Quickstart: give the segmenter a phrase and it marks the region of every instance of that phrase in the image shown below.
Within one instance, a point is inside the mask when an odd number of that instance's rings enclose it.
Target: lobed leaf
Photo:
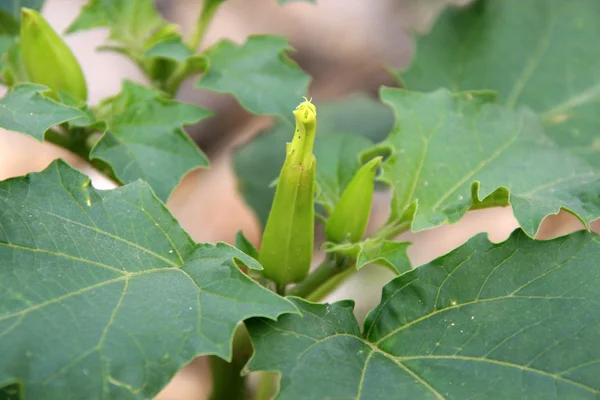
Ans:
[[[343,256],[351,257],[355,262],[356,270],[370,264],[377,264],[389,268],[393,273],[400,274],[409,271],[412,267],[407,252],[410,242],[398,242],[374,238],[369,238],[356,243],[338,244],[327,242],[323,245],[327,252],[334,252]]]
[[[262,268],[254,259],[226,244],[195,244],[144,182],[136,182],[112,191],[99,191],[91,188],[89,179],[61,161],[55,161],[43,172],[0,182],[0,355],[0,387],[15,384],[32,399],[140,399],[154,397],[181,367],[200,354],[214,354],[224,359],[230,359],[233,333],[239,322],[251,316],[274,318],[283,313],[296,310],[292,304],[258,285],[239,270],[233,260],[238,260],[251,268]]]
[[[539,118],[526,108],[516,111],[489,102],[487,94],[467,93],[452,94],[443,89],[426,94],[386,88],[382,90],[382,99],[393,108],[396,114],[396,126],[385,143],[395,151],[383,165],[384,178],[394,189],[391,222],[412,219],[412,230],[419,231],[435,227],[446,222],[457,222],[469,209],[511,204],[516,218],[525,232],[532,237],[537,233],[541,222],[548,215],[558,213],[561,208],[573,213],[585,224],[600,217],[600,175],[583,160],[567,153],[547,138]]]
[[[221,93],[229,93],[234,95],[243,107],[254,114],[269,115],[280,115],[292,122],[291,114],[302,97],[306,95],[310,78],[294,63],[284,53],[290,49],[286,38],[275,36],[250,36],[245,44],[239,46],[228,40],[222,41],[207,50],[203,55],[206,59],[207,69],[198,82],[197,86]]]
[[[600,243],[596,234],[581,232],[547,242],[534,241],[521,231],[515,231],[505,243],[492,244],[482,233],[451,253],[396,278],[384,287],[381,302],[366,318],[362,334],[352,312],[353,302],[346,301],[330,304],[313,304],[297,298],[291,298],[303,315],[284,315],[276,323],[256,317],[246,322],[256,353],[247,366],[247,371],[272,371],[281,373],[279,399],[295,399],[300,392],[303,399],[383,399],[396,398],[441,399],[490,398],[546,399],[550,398],[593,399],[600,393],[600,280],[596,261],[600,254]],[[323,370],[327,369],[327,379],[323,379]]]
[[[130,0],[126,1],[116,0],[88,0],[76,19],[66,31],[70,33],[106,26],[109,30],[109,39],[123,45],[138,56],[142,56],[145,42],[160,28],[165,26],[166,22],[162,20],[154,6],[152,0]]]
[[[600,105],[600,54],[597,50],[597,39],[600,35],[600,3],[595,0],[564,1],[560,0],[503,1],[479,0],[469,8],[448,10],[438,21],[429,35],[418,39],[416,56],[409,70],[398,74],[410,90],[431,91],[443,86],[453,91],[490,89],[498,92],[499,101],[510,107],[527,105],[540,115],[551,138],[559,145],[584,158],[598,170],[600,166],[598,134],[600,123],[597,110]]]
[[[45,132],[53,126],[64,122],[86,117],[85,113],[77,108],[58,103],[51,99],[44,96],[43,93],[49,90],[47,87],[35,84],[21,84],[15,86],[8,91],[4,97],[0,99],[0,127],[9,130],[29,135],[40,141],[43,141]]]
[[[142,178],[148,182],[161,200],[166,201],[171,192],[187,172],[195,168],[208,165],[208,160],[182,129],[182,126],[194,123],[210,116],[210,112],[202,108],[168,99],[162,93],[126,80],[122,91],[119,95],[105,102],[103,111],[106,115],[108,129],[91,151],[90,158],[103,160],[112,166],[118,178],[126,183]]]

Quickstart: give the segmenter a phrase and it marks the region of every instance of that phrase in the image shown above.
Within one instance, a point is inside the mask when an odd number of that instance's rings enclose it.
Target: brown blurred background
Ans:
[[[274,0],[227,0],[219,10],[207,33],[203,46],[208,46],[225,37],[240,43],[251,33],[272,33],[288,36],[296,51],[290,55],[313,77],[310,93],[316,100],[334,99],[360,90],[375,96],[381,85],[396,85],[383,66],[406,67],[413,52],[411,32],[425,32],[443,7],[464,5],[470,0],[317,0],[317,5],[299,2],[281,6]],[[192,80],[185,84],[179,95],[180,99],[199,104],[215,111],[216,116],[192,128],[190,134],[211,159],[211,169],[194,171],[186,177],[168,202],[168,206],[183,226],[198,241],[232,241],[240,228],[257,245],[260,233],[255,218],[236,191],[236,184],[231,165],[231,151],[271,124],[270,118],[250,116],[230,96],[215,94],[194,88]],[[509,208],[472,212],[457,224],[415,234],[404,234],[401,239],[414,242],[408,253],[414,265],[419,265],[450,251],[478,232],[487,231],[494,242],[504,240],[517,225]],[[144,78],[128,60],[116,54],[95,52],[95,48],[105,40],[107,31],[99,29],[66,37],[82,65],[87,79],[91,103],[97,103],[101,98],[118,93],[123,78],[144,82]],[[102,189],[110,188],[111,184],[88,168],[81,160],[49,144],[42,144],[28,137],[0,130],[0,180],[41,170],[54,159],[60,157],[91,175],[95,186]],[[380,287],[390,279],[389,273],[378,267],[365,267],[327,300],[351,298],[357,302],[356,312],[359,319],[380,300]],[[163,400],[204,399],[210,387],[204,360],[200,358],[181,371],[157,398]],[[165,18],[182,25],[183,32],[189,31],[202,5],[201,0],[158,0],[157,6]],[[42,14],[61,33],[75,17],[84,0],[48,0]],[[549,238],[582,228],[581,223],[568,214],[562,213],[545,220],[540,233],[540,238]],[[370,226],[382,223],[386,217],[389,193],[377,193]]]

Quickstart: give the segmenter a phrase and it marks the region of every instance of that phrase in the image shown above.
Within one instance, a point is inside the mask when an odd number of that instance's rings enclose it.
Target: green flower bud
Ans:
[[[316,160],[313,154],[313,148],[316,130],[316,107],[308,100],[299,105],[293,113],[296,120],[296,129],[292,142],[286,145],[286,158],[279,177],[272,207],[268,218],[263,236],[259,260],[264,268],[264,275],[275,282],[281,287],[289,283],[301,281],[307,276],[311,264],[314,242],[314,188],[316,164]]]
[[[325,234],[328,241],[336,243],[357,242],[361,240],[365,232],[371,211],[372,200],[374,189],[374,181],[377,170],[382,161],[382,157],[375,157],[358,170],[342,194],[339,200],[333,210],[325,226]]]
[[[51,96],[57,99],[57,92],[63,91],[83,101],[87,101],[87,88],[84,76],[80,66],[70,49],[59,36],[37,11],[25,8],[21,9],[21,49],[22,59],[30,81],[47,86],[52,90]]]

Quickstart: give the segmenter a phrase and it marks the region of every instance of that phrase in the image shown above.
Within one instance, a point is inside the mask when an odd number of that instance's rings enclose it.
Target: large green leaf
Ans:
[[[597,260],[600,256],[600,245],[597,235],[581,232],[547,242],[534,241],[520,231],[515,231],[505,243],[493,244],[482,233],[447,255],[396,278],[384,287],[381,303],[367,316],[362,333],[352,313],[353,303],[346,301],[330,304],[312,304],[299,299],[292,299],[301,310],[303,316],[287,315],[274,322],[259,318],[246,321],[256,353],[248,365],[249,370],[276,371],[281,373],[280,393],[278,399],[296,399],[301,392],[303,399],[528,399],[596,399],[600,393],[600,277]]]
[[[13,87],[4,97],[0,99],[0,127],[8,130],[26,134],[43,141],[45,132],[52,126],[68,121],[80,118],[86,118],[85,113],[79,109],[55,102],[41,94],[49,89],[44,86],[33,84],[22,84]]]
[[[132,182],[140,178],[145,179],[152,187],[159,198],[164,201],[186,173],[195,168],[208,165],[208,160],[182,129],[182,125],[192,124],[211,115],[209,111],[194,105],[182,103],[168,99],[162,93],[150,88],[126,81],[120,94],[103,104],[103,113],[107,114],[108,129],[92,150],[90,157],[103,160],[112,166],[118,178],[124,182]]]
[[[501,188],[508,189],[514,215],[528,235],[535,236],[541,222],[547,215],[558,213],[561,208],[574,213],[586,224],[600,217],[600,176],[583,160],[568,154],[546,137],[541,123],[535,114],[527,110],[514,110],[488,102],[487,94],[467,93],[452,94],[444,89],[426,94],[386,88],[382,90],[382,99],[393,108],[396,114],[396,126],[385,144],[394,148],[394,154],[385,162],[383,178],[390,183],[394,190],[391,221],[406,220],[416,210],[412,224],[413,231],[418,231],[434,227],[446,222],[457,222],[469,209],[508,203],[508,198],[474,204],[494,193]]]
[[[367,148],[372,142],[383,139],[393,127],[393,115],[389,109],[378,102],[363,95],[355,95],[340,101],[316,103],[318,116],[317,133],[314,150],[317,161],[317,183],[320,191],[317,201],[329,211],[337,201],[341,193],[359,166],[359,153]],[[263,226],[268,216],[275,189],[271,184],[278,176],[285,157],[285,143],[291,140],[293,128],[284,121],[279,121],[274,128],[260,135],[236,152],[234,156],[234,168],[239,181],[239,189],[245,200],[255,212]]]
[[[225,359],[230,358],[233,332],[240,321],[257,315],[274,318],[282,313],[295,311],[290,303],[258,285],[239,270],[234,260],[239,260],[251,268],[262,268],[252,258],[226,244],[195,244],[144,182],[137,182],[112,191],[98,191],[90,187],[90,179],[58,160],[42,172],[0,183],[0,331],[0,387],[15,383],[22,385],[28,399],[141,399],[153,397],[182,366],[199,354],[215,354]]]
[[[239,46],[228,40],[222,41],[209,49],[204,54],[207,64],[207,70],[198,82],[197,86],[218,92],[233,94],[244,108],[255,114],[278,115],[291,120],[291,112],[307,93],[310,77],[284,54],[289,50],[288,40],[282,37],[274,36],[250,36],[245,44]]]
[[[524,105],[531,107],[542,116],[549,134],[558,144],[586,157],[596,168],[600,168],[600,147],[598,137],[600,130],[600,53],[597,48],[600,35],[600,3],[596,0],[502,0],[480,0],[471,7],[463,10],[448,10],[436,24],[431,34],[418,40],[416,57],[408,71],[400,75],[410,90],[430,91],[442,86],[454,91],[489,89],[498,91],[499,100],[509,106]]]

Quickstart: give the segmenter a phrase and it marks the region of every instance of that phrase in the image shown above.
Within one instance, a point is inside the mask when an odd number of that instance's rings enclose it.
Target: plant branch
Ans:
[[[373,236],[388,240],[391,240],[395,238],[399,235],[410,230],[412,221],[401,221],[390,224],[386,224]]]
[[[340,258],[334,254],[328,253],[325,259],[315,270],[311,272],[305,280],[299,283],[286,294],[307,299],[312,299],[316,297],[322,298],[339,286],[342,280],[337,279],[339,274],[348,273],[354,268],[354,263],[348,258]]]
[[[85,134],[80,134],[64,133],[52,128],[45,133],[44,140],[48,142],[63,148],[77,155],[90,164],[95,169],[113,182],[116,186],[122,186],[122,184],[110,166],[100,160],[90,160],[89,156],[91,148],[88,144],[87,139],[89,135]]]
[[[233,340],[232,359],[230,363],[216,356],[209,356],[209,365],[211,370],[212,380],[212,389],[209,400],[219,400],[223,399],[232,400],[244,400],[247,396],[246,379],[241,374],[243,368],[246,364],[252,354],[252,347],[248,333],[243,323],[237,327]]]
[[[192,32],[190,38],[187,43],[188,48],[193,52],[195,52],[201,44],[205,34],[206,30],[218,8],[223,1],[224,0],[204,0],[203,7]]]

